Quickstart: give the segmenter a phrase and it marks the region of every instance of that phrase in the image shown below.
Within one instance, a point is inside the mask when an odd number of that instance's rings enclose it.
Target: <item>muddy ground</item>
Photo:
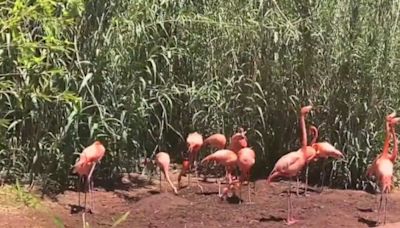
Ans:
[[[177,196],[173,194],[167,183],[163,181],[163,192],[159,193],[159,186],[156,179],[152,185],[136,187],[132,184],[138,176],[133,174],[133,178],[125,178],[126,188],[107,191],[96,187],[95,196],[94,214],[85,213],[85,219],[91,227],[110,227],[117,218],[129,211],[127,219],[117,227],[238,227],[286,227],[285,222],[287,206],[286,194],[282,194],[288,186],[286,181],[276,182],[267,187],[265,179],[256,181],[255,194],[252,188],[251,196],[254,203],[249,205],[247,195],[247,186],[243,186],[242,195],[243,203],[239,205],[236,197],[224,202],[218,196],[218,185],[213,182],[201,183],[204,189],[204,193],[194,184],[189,188],[185,187],[188,179],[184,178],[184,187]],[[295,215],[299,222],[291,227],[374,227],[377,213],[373,211],[376,201],[376,196],[362,191],[326,189],[320,193],[312,190],[309,196],[293,196]],[[45,199],[42,203],[47,210],[34,209],[24,206],[8,207],[6,203],[0,201],[0,214],[0,227],[56,227],[57,220],[66,227],[82,227],[83,213],[77,211],[78,193],[71,191],[67,191],[57,196],[56,201]],[[387,227],[400,227],[396,222],[400,222],[400,191],[395,190],[389,195],[387,222]],[[172,178],[176,184],[176,172]]]

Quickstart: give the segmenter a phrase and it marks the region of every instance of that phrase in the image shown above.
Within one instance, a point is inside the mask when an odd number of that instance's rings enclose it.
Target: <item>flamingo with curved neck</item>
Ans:
[[[307,140],[305,122],[305,117],[311,110],[313,106],[306,106],[301,108],[300,117],[300,124],[303,136],[302,139],[302,146],[299,150],[291,152],[281,157],[276,163],[273,169],[267,179],[268,184],[274,179],[281,176],[285,177],[289,177],[289,185],[287,193],[288,199],[288,204],[287,219],[286,224],[289,225],[293,224],[297,222],[297,220],[293,218],[292,210],[291,193],[291,183],[292,177],[297,176],[299,172],[303,169],[306,164],[307,160],[315,156],[316,152],[314,148],[307,145]]]

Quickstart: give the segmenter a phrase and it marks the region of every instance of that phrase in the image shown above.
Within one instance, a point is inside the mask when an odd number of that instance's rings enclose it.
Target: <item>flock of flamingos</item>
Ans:
[[[181,177],[187,175],[188,177],[188,185],[190,185],[190,175],[191,167],[195,165],[195,161],[201,148],[208,145],[219,150],[205,157],[201,162],[202,163],[213,161],[223,165],[226,171],[226,177],[228,180],[228,186],[221,191],[220,182],[219,182],[219,195],[221,198],[229,193],[234,193],[244,182],[248,182],[250,175],[250,171],[255,162],[255,151],[250,147],[248,147],[246,132],[241,129],[232,136],[229,145],[225,147],[227,142],[226,137],[221,134],[214,134],[203,140],[203,136],[196,132],[189,134],[187,138],[188,156],[184,158],[182,169],[178,177],[178,187],[180,188]],[[321,159],[325,159],[329,157],[336,159],[344,158],[343,154],[328,142],[317,142],[318,135],[318,131],[316,127],[310,126],[309,130],[313,133],[314,137],[309,146],[307,144],[307,135],[305,118],[312,108],[311,105],[300,108],[300,126],[302,131],[301,146],[297,151],[290,152],[281,157],[276,163],[272,171],[267,178],[268,185],[274,179],[281,177],[289,178],[287,219],[285,224],[289,225],[297,222],[292,213],[291,190],[291,181],[293,177],[298,177],[302,170],[311,162]],[[400,118],[395,117],[396,113],[394,112],[386,116],[386,136],[382,153],[380,153],[368,168],[367,173],[368,177],[374,175],[379,185],[381,194],[378,209],[378,223],[381,223],[382,209],[382,202],[384,199],[384,219],[383,223],[386,223],[386,215],[387,195],[390,191],[392,186],[393,166],[398,153],[397,137],[395,131],[395,126],[400,120]],[[80,176],[80,181],[83,177],[88,188],[90,200],[93,208],[93,186],[92,175],[96,165],[102,158],[105,153],[105,148],[100,141],[96,141],[91,145],[84,149],[74,167],[73,172]],[[169,154],[165,152],[160,152],[155,155],[153,163],[159,167],[175,194],[178,194],[178,190],[171,181],[168,174],[170,159]],[[233,177],[232,172],[238,167],[240,171],[240,178]],[[393,151],[389,155],[388,150],[392,136],[394,141]],[[308,176],[306,171],[306,187]],[[161,174],[160,176],[160,191],[161,189]],[[86,192],[85,194],[85,207],[86,205]],[[251,201],[249,191],[249,202]]]

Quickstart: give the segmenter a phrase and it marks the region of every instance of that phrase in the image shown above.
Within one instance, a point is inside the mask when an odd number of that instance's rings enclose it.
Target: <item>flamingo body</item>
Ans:
[[[203,145],[204,146],[210,145],[211,146],[218,149],[224,149],[226,145],[227,140],[225,136],[223,134],[217,133],[210,136],[204,140]]]

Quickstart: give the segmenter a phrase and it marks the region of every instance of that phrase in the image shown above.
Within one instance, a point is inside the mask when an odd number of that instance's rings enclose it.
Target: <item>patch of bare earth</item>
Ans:
[[[167,183],[163,181],[163,192],[159,193],[159,186],[157,182],[151,186],[130,188],[125,190],[116,190],[108,192],[98,189],[95,193],[95,206],[93,215],[86,213],[85,218],[91,227],[110,227],[116,219],[126,212],[130,212],[129,217],[118,227],[248,227],[288,227],[283,223],[286,218],[287,202],[286,194],[287,182],[273,183],[267,187],[265,180],[256,181],[256,194],[252,193],[253,204],[247,204],[247,186],[243,187],[243,204],[231,203],[218,199],[218,188],[216,183],[201,183],[204,189],[204,194],[200,194],[200,189],[193,183],[191,188],[182,188],[177,196],[173,194]],[[376,196],[362,191],[325,189],[322,193],[311,191],[309,197],[293,195],[294,213],[299,222],[291,227],[368,227],[374,225],[378,214],[372,210],[376,205]],[[82,227],[82,213],[71,213],[71,206],[76,205],[78,200],[78,193],[70,191],[58,196],[58,202],[46,200],[45,204],[50,208],[52,212],[58,215],[64,223],[65,227]],[[9,214],[8,220],[0,219],[0,227],[19,227],[23,224],[30,228],[33,223],[39,227],[53,227],[51,218],[46,220],[38,215],[35,221],[30,213],[23,210],[19,213]],[[389,197],[387,223],[386,227],[400,227],[394,224],[400,221],[398,214],[400,207],[400,192],[394,190]],[[7,226],[5,221],[18,221]],[[172,176],[175,184],[177,175]],[[184,185],[186,185],[186,177],[184,180]]]

